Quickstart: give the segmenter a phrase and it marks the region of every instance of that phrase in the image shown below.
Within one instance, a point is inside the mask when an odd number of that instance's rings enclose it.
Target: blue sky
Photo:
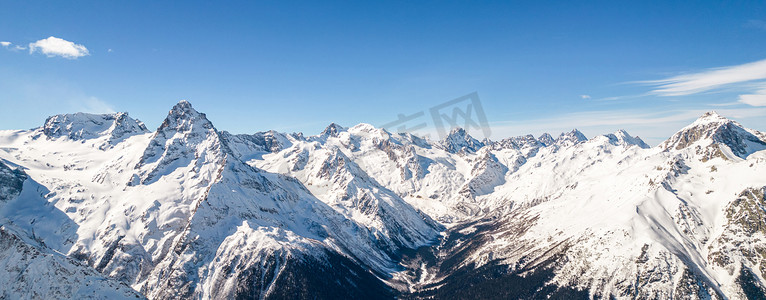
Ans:
[[[126,111],[155,129],[172,106],[181,99],[189,100],[199,111],[205,112],[219,129],[243,134],[272,129],[316,134],[332,121],[349,127],[361,122],[379,125],[396,120],[398,114],[415,114],[468,93],[478,92],[494,139],[547,131],[555,134],[576,127],[590,137],[623,128],[655,145],[705,111],[715,110],[754,129],[766,129],[766,62],[766,19],[766,3],[741,4],[708,2],[638,1],[634,3],[611,1],[581,3],[536,1],[524,2],[351,1],[195,2],[161,3],[145,1],[0,1],[0,41],[6,42],[0,50],[0,129],[22,129],[40,126],[48,115],[80,111],[95,112]]]

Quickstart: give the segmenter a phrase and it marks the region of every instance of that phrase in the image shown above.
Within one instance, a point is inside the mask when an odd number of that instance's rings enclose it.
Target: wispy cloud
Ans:
[[[584,100],[592,99],[591,98],[591,96],[586,94],[582,94],[584,95],[580,95],[580,98]]]
[[[51,36],[29,44],[29,50],[30,54],[37,52],[44,54],[49,57],[59,56],[68,59],[76,59],[80,57],[91,55],[85,46],[69,41]]]
[[[4,41],[0,41],[0,45],[6,48],[8,48],[11,44],[11,42]]]
[[[744,94],[740,95],[738,100],[739,102],[753,106],[766,106],[766,84],[760,89],[756,90],[753,94]]]
[[[759,61],[738,65],[706,70],[701,72],[681,75],[659,80],[647,81],[643,82],[656,87],[651,93],[662,96],[680,96],[689,95],[721,88],[728,85],[766,79],[766,60]]]
[[[766,59],[739,65],[710,69],[695,73],[691,73],[670,77],[665,79],[648,81],[641,82],[655,87],[649,93],[654,95],[663,96],[684,96],[713,91],[720,92],[731,92],[739,94],[737,101],[738,103],[745,104],[752,106],[766,106]]]

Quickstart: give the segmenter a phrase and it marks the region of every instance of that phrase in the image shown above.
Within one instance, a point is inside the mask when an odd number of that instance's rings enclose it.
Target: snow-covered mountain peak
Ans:
[[[523,152],[527,152],[530,150],[534,151],[541,147],[545,147],[545,145],[539,141],[532,135],[528,134],[529,135],[514,137],[506,138],[497,142],[487,143],[483,143],[486,145],[491,145],[493,149],[498,150],[508,149],[523,150],[527,150]]]
[[[462,150],[468,152],[474,152],[483,147],[485,145],[479,141],[468,134],[463,128],[457,127],[452,129],[445,139],[440,142],[441,146],[447,151],[452,153],[456,153]]]
[[[557,144],[561,146],[565,146],[577,144],[588,140],[578,129],[574,129],[569,132],[563,133],[555,140],[555,144]]]
[[[706,160],[713,157],[730,158],[734,156],[745,158],[754,152],[766,149],[766,141],[763,140],[764,134],[755,130],[744,128],[740,123],[728,119],[720,115],[712,111],[706,113],[689,125],[683,128],[659,146],[666,150],[680,150],[695,145],[705,148],[696,152],[703,154],[702,160]],[[729,149],[721,149],[720,146],[724,146]]]
[[[0,269],[7,266],[11,272],[0,272],[0,294],[13,298],[50,283],[48,298],[88,298],[81,291],[110,291],[126,284],[152,299],[183,298],[437,298],[475,298],[489,295],[501,298],[662,298],[745,299],[744,293],[766,294],[763,284],[766,270],[764,226],[766,149],[766,135],[712,113],[686,127],[663,148],[642,151],[646,144],[622,130],[588,139],[576,129],[555,138],[548,134],[479,141],[458,127],[440,142],[406,133],[394,133],[363,123],[347,129],[332,123],[322,134],[310,137],[269,131],[240,135],[218,130],[186,100],[175,105],[154,134],[133,135],[102,151],[96,147],[116,132],[112,130],[84,143],[69,141],[68,134],[46,139],[42,128],[26,131],[0,131]],[[713,154],[730,160],[701,160]]]
[[[127,113],[121,112],[112,114],[94,114],[84,113],[62,114],[49,117],[42,128],[43,134],[50,139],[65,137],[71,140],[82,140],[93,139],[108,136],[108,143],[113,144],[133,135],[147,133],[148,131],[144,124],[137,120],[130,118]]]
[[[637,136],[635,137],[631,136],[627,131],[621,129],[613,133],[604,135],[608,139],[611,144],[619,146],[632,146],[634,145],[646,149],[651,148],[644,141]]]
[[[364,132],[389,132],[382,128],[377,128],[374,126],[370,124],[366,123],[360,123],[348,129],[348,131],[353,133]]]
[[[185,100],[181,100],[170,110],[164,121],[157,130],[157,132],[169,130],[184,131],[192,130],[195,124],[207,130],[213,128],[212,124],[206,117],[206,115],[195,110],[189,102]]]
[[[545,146],[549,146],[555,143],[555,139],[548,133],[544,133],[537,138],[537,139],[539,142]]]
[[[717,123],[726,122],[730,121],[730,120],[722,116],[715,111],[708,111],[699,117],[692,125],[695,125],[709,123]]]
[[[226,131],[221,131],[220,135],[234,155],[244,161],[247,161],[253,158],[259,157],[266,153],[275,153],[280,151],[293,145],[293,141],[297,141],[302,140],[302,136],[289,135],[272,130],[264,132],[258,132],[254,134],[232,134]]]
[[[204,113],[200,113],[193,108],[189,102],[182,100],[170,110],[167,117],[159,127],[149,143],[136,167],[141,170],[140,175],[131,179],[130,185],[150,182],[156,180],[160,177],[169,174],[181,166],[197,166],[190,169],[194,172],[199,172],[202,165],[214,165],[221,166],[225,161],[226,154],[232,154],[231,150],[227,147],[220,134],[206,117]]]
[[[365,138],[372,138],[382,140],[386,140],[390,139],[392,135],[386,130],[382,128],[377,128],[372,125],[365,123],[361,123],[348,129],[347,128],[347,132],[352,135]]]
[[[196,112],[189,101],[185,100],[181,100],[170,110],[173,111],[183,112],[186,111],[192,111]]]
[[[320,137],[337,137],[339,133],[346,131],[348,129],[335,123],[332,123],[326,127],[320,134]]]

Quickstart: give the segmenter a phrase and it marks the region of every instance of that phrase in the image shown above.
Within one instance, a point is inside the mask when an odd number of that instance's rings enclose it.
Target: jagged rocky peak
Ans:
[[[321,137],[337,137],[339,133],[343,132],[347,130],[348,129],[335,123],[332,123],[326,127],[320,134]]]
[[[637,146],[646,149],[650,148],[650,146],[637,136],[633,137],[626,131],[621,129],[616,132],[604,135],[608,140],[611,144],[619,146]]]
[[[286,135],[273,130],[268,130],[270,131],[256,133],[254,136],[260,140],[262,140],[264,146],[268,151],[276,153],[288,147],[292,144]]]
[[[111,136],[109,140],[116,140],[138,134],[148,133],[148,131],[144,124],[140,121],[130,118],[127,113],[122,112],[111,114],[93,114],[85,113],[63,114],[52,116],[47,119],[42,129],[44,134],[49,138],[67,137],[72,140],[81,140],[97,138],[104,136]]]
[[[479,141],[471,136],[462,128],[457,127],[452,129],[446,138],[441,142],[441,146],[447,151],[452,153],[456,153],[462,151],[471,152],[475,152],[485,145]]]
[[[275,153],[292,146],[292,139],[299,140],[298,138],[272,130],[263,132],[258,132],[254,134],[232,134],[226,131],[221,131],[220,135],[230,149],[239,157],[245,159],[256,156],[260,153],[265,152],[270,152]]]
[[[705,113],[691,124],[683,128],[661,144],[662,148],[668,150],[680,150],[691,146],[698,143],[707,148],[715,148],[713,152],[704,154],[706,157],[715,156],[725,157],[726,155],[720,151],[720,146],[725,146],[729,148],[734,155],[743,158],[754,152],[766,149],[766,142],[761,137],[765,135],[758,131],[745,128],[737,122],[728,119],[713,111]]]
[[[497,142],[491,144],[485,143],[483,144],[488,145],[492,145],[492,148],[496,150],[509,149],[515,149],[519,150],[523,149],[538,148],[545,145],[538,141],[533,135],[529,134],[528,135],[506,138]]]
[[[578,129],[574,129],[570,132],[562,133],[555,141],[555,143],[561,145],[571,145],[580,143],[588,140]]]
[[[537,138],[537,139],[541,144],[545,146],[549,146],[555,143],[555,139],[548,133],[544,133]]]
[[[527,147],[537,147],[541,144],[533,135],[529,134],[527,135],[521,136],[514,138],[515,141],[517,145],[518,145],[522,148]]]
[[[211,161],[213,165],[223,165],[226,155],[234,153],[227,146],[221,135],[203,113],[196,111],[188,101],[182,100],[171,109],[163,122],[159,127],[144,152],[136,168],[141,170],[141,175],[133,178],[129,184],[147,183],[167,174],[186,163],[193,164],[197,162],[203,164]],[[148,169],[143,169],[146,165],[151,165]]]
[[[158,129],[158,132],[168,129],[172,129],[176,131],[188,131],[193,129],[194,125],[201,126],[205,129],[212,129],[213,127],[211,122],[206,117],[205,113],[200,113],[193,108],[190,102],[185,100],[181,100],[170,110],[166,118]]]

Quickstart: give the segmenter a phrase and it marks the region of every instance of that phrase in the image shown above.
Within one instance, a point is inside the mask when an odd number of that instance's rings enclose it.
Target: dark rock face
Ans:
[[[745,297],[749,300],[761,300],[766,299],[766,287],[763,286],[757,278],[755,274],[748,268],[744,266],[741,266],[740,273],[736,280],[736,281],[740,286]]]
[[[265,268],[252,269],[247,272],[239,274],[239,284],[237,288],[237,299],[255,299],[259,298],[274,299],[395,299],[396,292],[374,275],[347,258],[328,251],[324,257],[290,257],[282,261],[275,259],[268,262]]]
[[[761,273],[766,272],[766,243],[759,239],[753,239],[752,237],[766,235],[766,194],[766,187],[750,188],[741,192],[738,197],[727,206],[725,212],[727,224],[723,233],[710,244],[711,251],[707,258],[712,263],[721,267],[732,268],[758,268]],[[749,282],[743,280],[743,284]]]
[[[10,169],[7,165],[0,161],[0,203],[8,201],[18,196],[21,192],[24,182],[27,178],[27,176],[24,172],[19,169]]]
[[[347,130],[346,128],[339,125],[335,123],[332,123],[326,127],[320,134],[320,137],[337,137],[339,133]]]

